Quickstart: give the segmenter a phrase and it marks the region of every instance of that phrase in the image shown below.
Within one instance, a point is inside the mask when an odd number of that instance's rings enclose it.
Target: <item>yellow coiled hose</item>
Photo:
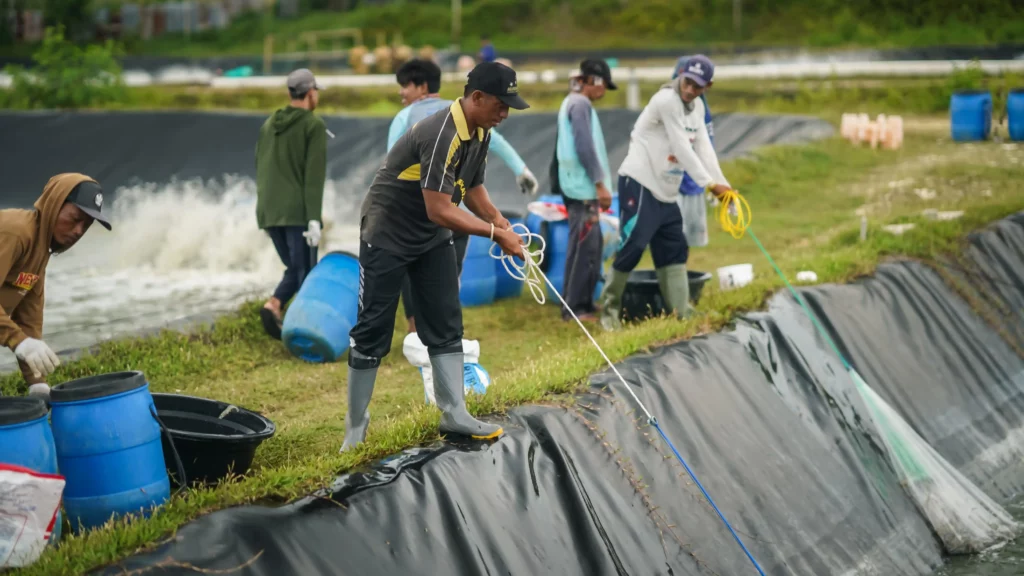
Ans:
[[[720,226],[735,239],[741,239],[752,221],[752,213],[748,203],[736,190],[730,190],[718,197],[720,203],[717,210],[717,215]]]

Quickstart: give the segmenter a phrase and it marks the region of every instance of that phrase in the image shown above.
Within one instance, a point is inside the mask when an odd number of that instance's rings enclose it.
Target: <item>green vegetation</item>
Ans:
[[[4,91],[7,106],[14,108],[77,108],[95,106],[125,101],[125,95],[120,66],[115,58],[118,54],[114,44],[92,45],[82,48],[65,39],[63,27],[47,28],[45,38],[41,47],[33,56],[35,64],[30,71],[21,66],[8,65],[5,70],[12,78],[12,88]]]
[[[245,503],[288,500],[322,487],[336,474],[406,448],[437,441],[438,410],[424,406],[421,376],[400,354],[405,321],[397,321],[392,354],[383,361],[373,401],[373,416],[366,444],[353,454],[337,455],[344,433],[346,362],[321,365],[304,364],[263,335],[256,312],[258,304],[251,304],[199,334],[165,333],[156,337],[103,344],[95,354],[63,366],[54,374],[53,384],[92,374],[128,369],[144,370],[153,390],[213,397],[265,413],[278,424],[278,434],[261,447],[250,475],[214,488],[194,489],[174,499],[148,520],[123,520],[80,537],[70,537],[21,574],[76,574],[114,561],[166,537],[186,521],[213,510]],[[905,147],[898,151],[874,150],[834,139],[805,146],[782,146],[765,149],[754,157],[725,163],[725,171],[753,208],[752,228],[791,278],[799,270],[816,270],[821,282],[844,282],[872,272],[881,259],[899,256],[930,260],[942,254],[959,252],[961,239],[970,231],[1024,208],[1024,185],[1018,175],[1024,147],[989,143],[957,145],[948,140],[948,126],[940,119],[907,118]],[[486,395],[468,399],[474,414],[499,414],[524,403],[559,403],[586,386],[587,377],[604,364],[575,324],[561,323],[557,307],[535,305],[527,291],[518,299],[463,311],[467,337],[481,341],[483,363],[495,381]],[[701,316],[687,321],[663,318],[632,325],[618,334],[595,330],[595,336],[614,362],[655,346],[724,328],[741,313],[758,309],[782,286],[750,239],[734,240],[712,223],[710,246],[691,253],[691,269],[712,271],[722,265],[753,262],[757,279],[742,289],[724,292],[709,283],[698,307]],[[961,220],[937,221],[920,216],[923,209],[966,210]],[[0,389],[6,394],[25,393],[19,375],[0,378]],[[882,231],[883,224],[914,221],[918,227],[898,237]],[[866,242],[858,241],[860,213],[866,214],[870,223]],[[935,196],[925,202],[914,191],[925,187]],[[652,267],[648,256],[640,267]]]
[[[978,0],[968,3],[952,0],[913,2],[909,0],[866,0],[854,3],[837,0],[781,0],[777,2],[744,2],[739,33],[733,26],[733,1],[715,0],[463,0],[461,48],[475,54],[480,33],[490,34],[499,50],[527,50],[617,48],[670,48],[690,46],[778,45],[814,47],[859,46],[880,47],[1012,43],[1024,36],[1024,24],[1014,0]],[[264,35],[273,34],[295,39],[302,32],[350,27],[399,31],[410,46],[447,46],[451,40],[450,0],[410,0],[360,7],[346,12],[330,11],[327,0],[303,0],[299,17],[282,18],[270,13],[253,13],[236,18],[227,30],[165,36],[146,41],[131,38],[125,43],[130,54],[191,56],[261,54]],[[55,9],[54,21],[80,26],[83,12],[68,8],[87,5],[85,0],[47,0]],[[94,5],[116,5],[121,2],[95,0]]]

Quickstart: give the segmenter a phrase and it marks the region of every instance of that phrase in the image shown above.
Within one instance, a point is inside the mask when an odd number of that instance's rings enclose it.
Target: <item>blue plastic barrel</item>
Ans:
[[[170,497],[170,486],[161,443],[161,430],[156,418],[156,412],[145,376],[140,371],[107,374],[76,380],[55,386],[51,392],[52,424],[59,468],[66,481],[64,496],[64,507],[73,530],[100,526],[112,517],[127,514],[148,515],[153,507],[161,505]]]
[[[0,397],[0,463],[16,465],[44,474],[59,474],[56,449],[50,424],[48,418],[48,408],[42,399],[31,397]],[[51,545],[59,540],[62,527],[62,517],[58,509],[50,540]]]
[[[465,255],[460,282],[460,288],[459,295],[462,306],[477,306],[493,303],[496,297],[497,279],[495,264],[496,260],[490,256],[489,252],[492,241],[487,238],[476,236],[470,236]]]
[[[1009,92],[1007,100],[1007,111],[1009,136],[1011,140],[1018,141],[1024,141],[1024,89],[1016,89]]]
[[[952,140],[957,141],[977,141],[984,140],[988,137],[991,126],[992,104],[991,94],[987,91],[966,91],[954,93],[951,97],[950,106]]]
[[[285,314],[282,330],[282,340],[293,355],[305,361],[314,363],[333,362],[349,348],[349,332],[357,321],[360,269],[358,258],[353,254],[337,251],[325,255],[309,273]]]
[[[491,258],[495,268],[496,281],[495,296],[495,300],[514,297],[518,297],[522,292],[524,284],[523,282],[514,278],[509,274],[504,265],[502,260]],[[524,219],[519,213],[504,213],[503,215],[508,219],[513,226],[517,224],[524,224]],[[498,248],[494,248],[496,253]]]

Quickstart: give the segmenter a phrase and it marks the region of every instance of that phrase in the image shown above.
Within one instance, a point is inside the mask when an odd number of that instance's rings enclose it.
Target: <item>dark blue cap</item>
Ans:
[[[681,67],[677,67],[676,73],[692,80],[700,86],[705,86],[712,81],[714,73],[714,65],[709,58],[703,55],[696,55],[688,59]]]

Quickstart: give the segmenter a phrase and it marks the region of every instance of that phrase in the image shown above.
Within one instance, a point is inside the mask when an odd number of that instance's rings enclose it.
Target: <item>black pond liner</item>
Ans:
[[[183,464],[188,482],[214,484],[226,477],[229,472],[243,476],[250,469],[257,447],[276,432],[275,423],[258,413],[220,401],[178,394],[153,393],[153,400],[159,416],[169,431]],[[173,483],[177,484],[172,452],[165,435],[163,441],[165,461]]]
[[[664,300],[661,294],[655,270],[636,270],[631,273],[622,297],[623,306],[622,315],[623,320],[638,320],[650,317],[659,317],[667,312]],[[688,270],[689,288],[689,298],[693,306],[697,304],[701,296],[704,285],[712,277],[711,273],[698,271]]]

